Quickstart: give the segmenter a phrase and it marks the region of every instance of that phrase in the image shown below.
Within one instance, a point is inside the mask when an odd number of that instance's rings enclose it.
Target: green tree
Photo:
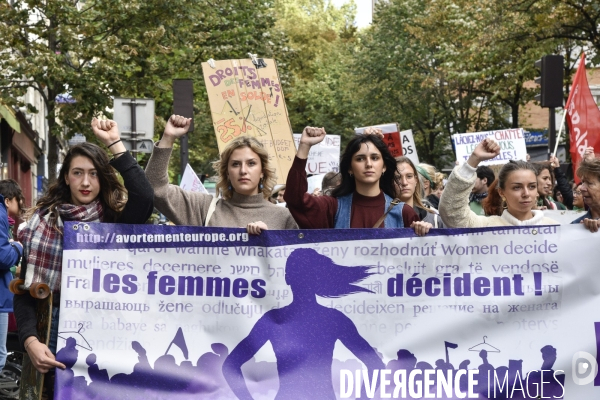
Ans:
[[[444,66],[440,54],[439,42],[445,38],[436,39],[436,43],[430,43],[430,36],[443,33],[439,31],[423,35],[416,23],[423,19],[427,11],[427,2],[420,0],[382,2],[378,4],[372,28],[361,37],[362,46],[356,57],[358,61],[356,70],[363,90],[356,96],[364,102],[361,111],[365,123],[369,125],[385,122],[397,122],[401,129],[413,129],[420,160],[442,167],[449,162],[451,151],[449,136],[453,133],[467,132],[469,128],[482,129],[488,126],[489,120],[483,117],[490,105],[473,92],[475,87],[472,81],[454,79]]]
[[[574,43],[584,48],[592,48],[596,51],[591,52],[591,61],[595,64],[600,63],[600,8],[597,1],[581,0],[528,0],[524,1],[508,0],[500,0],[498,6],[518,16],[521,20],[529,21],[529,29],[515,31],[513,36],[520,38],[533,37],[539,41],[556,40],[563,51],[563,46],[570,47]]]
[[[354,2],[348,3],[339,8],[324,0],[277,0],[274,7],[277,18],[275,28],[284,33],[288,40],[289,50],[289,60],[286,67],[288,81],[284,87],[287,105],[293,130],[300,133],[306,125],[324,127],[328,133],[350,135],[353,127],[351,101],[353,80],[352,67],[352,49],[356,42],[356,28],[353,24],[356,8]]]
[[[196,80],[197,131],[190,138],[191,148],[207,149],[209,155],[215,139],[201,143],[206,131],[206,119],[210,120],[199,62],[212,59],[243,57],[249,51],[258,51],[268,56],[277,45],[263,36],[273,24],[269,3],[252,0],[226,0],[217,5],[205,0],[175,0],[167,2],[156,0],[133,0],[125,2],[106,0],[67,2],[60,0],[18,0],[0,4],[0,38],[4,51],[0,52],[0,86],[4,87],[1,99],[10,104],[17,104],[20,97],[29,86],[40,92],[48,110],[48,123],[51,133],[49,141],[49,176],[53,179],[58,158],[58,139],[63,127],[72,132],[90,133],[89,122],[94,114],[103,113],[112,105],[112,96],[135,97],[150,97],[156,99],[158,124],[171,114],[171,80],[175,78],[191,78]],[[71,104],[58,105],[55,98],[60,94],[67,94],[76,101]]]
[[[525,31],[533,29],[531,19],[523,19],[519,14],[503,9],[503,5],[494,0],[485,0],[475,3],[464,0],[443,0],[439,2],[427,2],[426,11],[423,17],[418,20],[415,30],[419,36],[438,47],[438,58],[451,79],[473,84],[472,91],[485,101],[502,106],[509,111],[505,114],[497,107],[488,108],[487,117],[496,121],[491,125],[502,126],[520,127],[519,109],[528,102],[533,100],[536,90],[524,86],[525,82],[533,80],[537,73],[533,62],[552,47],[553,43],[541,43],[532,36],[517,39],[513,35],[515,31]],[[510,125],[507,119],[510,114]]]
[[[525,83],[535,77],[534,60],[555,43],[541,43],[533,37],[516,39],[511,36],[513,31],[531,29],[532,21],[522,21],[516,13],[504,10],[493,0],[470,3],[464,0],[412,0],[406,1],[393,0],[380,3],[376,11],[373,27],[363,35],[358,73],[363,77],[364,97],[369,99],[363,113],[370,124],[385,119],[398,122],[403,129],[413,128],[420,158],[439,167],[447,165],[451,155],[450,134],[520,126],[519,109],[534,97],[534,90],[526,88]]]

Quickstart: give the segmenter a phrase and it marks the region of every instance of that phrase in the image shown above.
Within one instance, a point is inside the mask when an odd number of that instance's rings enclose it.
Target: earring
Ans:
[[[349,173],[349,175],[351,178],[355,178],[354,177],[352,173]]]
[[[228,186],[228,190],[231,191],[233,190],[232,186],[230,182],[231,181],[227,181],[229,182]]]
[[[259,190],[262,191],[264,187],[263,183],[263,179],[261,177],[259,185]]]
[[[507,209],[507,205],[506,200],[503,196],[502,199],[502,205],[503,209]]]

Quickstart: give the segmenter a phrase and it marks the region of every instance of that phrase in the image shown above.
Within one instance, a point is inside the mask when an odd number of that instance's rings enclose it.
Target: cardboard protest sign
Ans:
[[[340,149],[341,137],[338,135],[326,135],[323,141],[320,143],[311,147],[307,160],[306,170],[307,174],[324,174],[328,172],[339,172]],[[295,134],[293,135],[296,147],[298,147],[301,136],[301,134]]]
[[[516,129],[507,129],[503,130],[458,134],[452,135],[452,139],[456,152],[457,160],[461,163],[465,162],[469,157],[477,145],[486,137],[491,136],[497,141],[501,148],[500,154],[495,158],[480,163],[480,165],[487,165],[504,164],[511,160],[525,160],[527,153],[524,132],[522,128]]]
[[[266,67],[257,69],[250,59],[214,61],[214,68],[207,63],[202,63],[202,67],[217,141],[220,153],[235,138],[242,135],[254,137],[262,143],[269,152],[269,159],[277,171],[277,182],[281,184],[285,182],[296,152],[293,141],[292,132],[275,61],[271,59],[264,59]]]

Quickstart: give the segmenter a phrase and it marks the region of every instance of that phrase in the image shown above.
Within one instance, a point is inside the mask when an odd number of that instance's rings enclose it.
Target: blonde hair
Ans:
[[[259,191],[265,199],[269,198],[275,185],[277,184],[275,169],[269,165],[269,156],[267,151],[259,141],[252,137],[242,136],[235,139],[228,145],[221,154],[219,160],[213,163],[214,170],[218,173],[219,177],[218,181],[216,185],[217,191],[217,195],[220,193],[224,200],[228,200],[232,198],[233,194],[233,189],[228,178],[228,163],[232,153],[236,150],[245,147],[249,148],[258,155],[261,162],[261,166],[263,175],[262,181],[263,189],[259,187]]]
[[[432,191],[435,184],[435,176],[436,172],[437,172],[435,167],[429,164],[424,163],[420,163],[416,166],[417,168],[417,172],[427,180],[430,182],[430,188]],[[425,171],[426,175],[421,172]],[[421,171],[418,170],[421,169]]]
[[[446,174],[438,172],[436,172],[435,175],[435,177],[433,177],[435,183],[436,189],[440,187],[443,187],[443,182],[445,178],[446,180]]]

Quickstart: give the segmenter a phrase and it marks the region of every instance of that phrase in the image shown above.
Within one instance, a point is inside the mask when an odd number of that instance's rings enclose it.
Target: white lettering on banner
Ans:
[[[368,398],[491,398],[501,396],[579,399],[600,397],[600,383],[578,366],[575,354],[596,354],[600,336],[600,320],[590,310],[600,307],[600,272],[597,267],[600,251],[591,233],[579,225],[465,230],[446,236],[443,229],[422,237],[384,238],[392,231],[371,231],[379,237],[371,240],[364,232],[344,231],[313,232],[329,241],[311,244],[312,231],[297,233],[270,231],[245,240],[227,228],[164,227],[91,224],[85,234],[73,232],[68,223],[65,230],[58,351],[58,360],[73,360],[73,366],[57,374],[57,399],[98,397],[101,389],[104,397],[142,399],[151,396],[178,400],[190,397],[232,399],[247,390],[253,398],[287,398],[289,393],[303,393],[312,398],[355,398],[359,393]],[[93,373],[105,369],[107,377]],[[150,242],[148,237],[165,239]]]
[[[429,370],[411,370],[407,378],[407,372],[403,370],[396,371],[386,369],[375,370],[371,377],[366,370],[355,370],[357,371],[342,370],[340,378],[340,399],[359,397],[360,391],[354,389],[363,381],[366,388],[365,393],[367,398],[375,398],[377,387],[380,392],[380,398],[407,398],[407,387],[410,398],[437,398],[444,399],[456,397],[461,398],[479,398],[479,393],[475,393],[474,390],[478,383],[475,376],[477,372],[472,370],[467,373],[459,370],[453,377],[453,371]],[[466,392],[461,387],[461,381],[463,377],[467,379]],[[423,381],[419,380],[419,376],[425,377]],[[436,379],[433,379],[434,374]]]

